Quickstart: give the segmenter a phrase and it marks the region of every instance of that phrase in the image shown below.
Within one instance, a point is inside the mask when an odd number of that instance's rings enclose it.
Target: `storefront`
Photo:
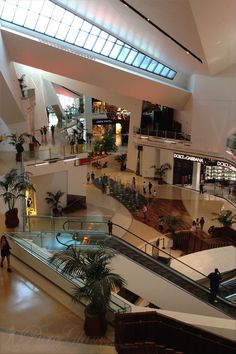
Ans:
[[[182,185],[193,185],[197,188],[202,180],[206,183],[213,183],[217,182],[223,184],[232,184],[236,182],[236,167],[229,163],[221,160],[210,159],[197,156],[182,154],[178,153],[174,153],[174,163],[173,184]]]

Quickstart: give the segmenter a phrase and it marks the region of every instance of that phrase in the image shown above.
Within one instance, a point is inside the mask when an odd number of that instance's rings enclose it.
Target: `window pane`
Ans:
[[[65,40],[69,42],[70,43],[74,43],[78,34],[78,30],[77,30],[74,28],[70,28],[70,29],[67,35]]]
[[[109,54],[114,44],[115,43],[113,43],[109,41],[107,41],[103,49],[102,50],[101,54],[106,55],[104,56],[109,56]]]
[[[31,1],[32,0],[21,0],[20,2],[20,6],[25,9],[29,9]]]
[[[151,60],[151,58],[147,57],[145,57],[142,63],[141,62],[140,68],[145,69],[146,69],[149,64]]]
[[[115,42],[116,40],[116,38],[114,36],[110,35],[109,34],[108,40],[112,42]]]
[[[80,31],[80,32],[76,40],[75,44],[81,47],[83,47],[88,35],[89,34],[83,31]]]
[[[90,32],[90,31],[92,27],[92,25],[86,21],[85,20],[81,28],[81,29],[86,32]]]
[[[62,23],[61,23],[58,30],[56,34],[56,38],[63,40],[64,40],[68,32],[70,27],[69,26]]]
[[[118,41],[116,43],[122,46],[123,45],[125,44],[120,40],[116,40]]]
[[[162,70],[164,66],[163,64],[159,63],[158,64],[154,71],[156,74],[160,74],[160,73]]]
[[[57,31],[59,26],[59,22],[55,21],[56,20],[51,19],[45,33],[53,37],[54,37]]]
[[[88,35],[88,37],[84,46],[84,48],[89,49],[87,50],[91,50],[92,49],[97,38],[97,36],[91,35],[92,34]]]
[[[98,53],[100,53],[104,45],[105,41],[106,40],[102,38],[98,38],[94,47],[93,50],[94,51]]]
[[[45,17],[40,15],[38,21],[36,25],[35,30],[40,32],[43,33],[44,33],[47,27],[49,20],[49,19]]]
[[[54,3],[51,2],[47,0],[45,0],[44,4],[41,11],[39,12],[43,15],[49,17],[51,17],[53,11],[55,7]]]
[[[55,6],[54,10],[51,16],[54,20],[61,21],[62,18],[65,12],[66,11],[62,8],[58,6]]]
[[[107,35],[109,34],[103,31],[101,31],[100,37],[106,39],[107,39],[109,35]]]
[[[28,11],[25,9],[18,7],[15,14],[13,22],[17,24],[22,26],[24,24]]]
[[[145,56],[144,54],[140,53],[136,56],[136,57],[133,63],[131,64],[137,67],[139,67],[141,63]]]
[[[161,71],[161,75],[166,77],[170,69],[167,67],[163,67],[165,68]]]
[[[68,25],[72,25],[71,24],[75,16],[71,13],[67,11],[66,11],[63,17],[61,22],[62,22]]]
[[[116,59],[121,50],[122,47],[119,45],[115,44],[109,56],[110,57],[114,59]]]
[[[15,5],[6,3],[3,10],[2,17],[3,20],[10,21],[12,22],[16,9],[16,6]]]
[[[127,58],[125,59],[125,63],[129,64],[133,64],[132,63],[137,54],[137,51],[136,51],[132,49],[129,54]]]
[[[28,14],[26,20],[24,25],[26,25],[24,26],[30,29],[34,29],[36,25],[39,15],[35,13],[31,13],[33,12],[29,13]]]
[[[168,78],[173,79],[175,77],[176,73],[175,71],[171,70],[170,71],[167,76]]]
[[[118,60],[122,62],[124,61],[130,50],[129,48],[123,47],[117,59]]]
[[[43,4],[43,2],[39,1],[31,1],[30,10],[31,10],[39,14],[41,11]]]
[[[100,29],[94,26],[93,25],[91,32],[90,31],[91,34],[99,36],[99,35],[101,31]]]
[[[84,21],[83,20],[83,19],[76,17],[75,16],[71,26],[75,28],[77,31],[78,33],[78,31],[81,27]]]
[[[153,72],[154,68],[156,67],[157,63],[155,60],[152,60],[147,69],[149,71]]]

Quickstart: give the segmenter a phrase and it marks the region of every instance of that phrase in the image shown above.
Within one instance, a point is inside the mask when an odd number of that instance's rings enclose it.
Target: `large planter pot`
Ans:
[[[99,338],[104,336],[106,332],[107,328],[106,311],[107,310],[105,310],[98,314],[90,314],[86,307],[85,312],[85,317],[84,330],[86,335],[91,338]]]
[[[8,228],[14,228],[18,226],[19,225],[18,210],[17,208],[13,208],[15,209],[10,210],[5,213],[5,224],[7,227]]]

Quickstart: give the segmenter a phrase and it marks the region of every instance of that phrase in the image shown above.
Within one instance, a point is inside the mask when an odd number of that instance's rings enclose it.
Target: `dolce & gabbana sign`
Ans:
[[[219,166],[230,169],[231,171],[236,172],[236,167],[232,165],[229,163],[221,161],[217,161],[217,166]]]
[[[200,157],[193,156],[182,154],[174,153],[174,158],[186,160],[189,160],[190,161],[203,163],[204,161],[204,159]]]

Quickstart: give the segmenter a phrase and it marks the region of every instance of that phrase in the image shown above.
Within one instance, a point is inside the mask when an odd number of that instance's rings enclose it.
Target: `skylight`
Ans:
[[[128,65],[163,77],[172,80],[176,77],[177,72],[134,48],[108,33],[59,6],[49,0],[1,0],[0,15],[0,19],[45,35],[70,44],[87,50]]]

